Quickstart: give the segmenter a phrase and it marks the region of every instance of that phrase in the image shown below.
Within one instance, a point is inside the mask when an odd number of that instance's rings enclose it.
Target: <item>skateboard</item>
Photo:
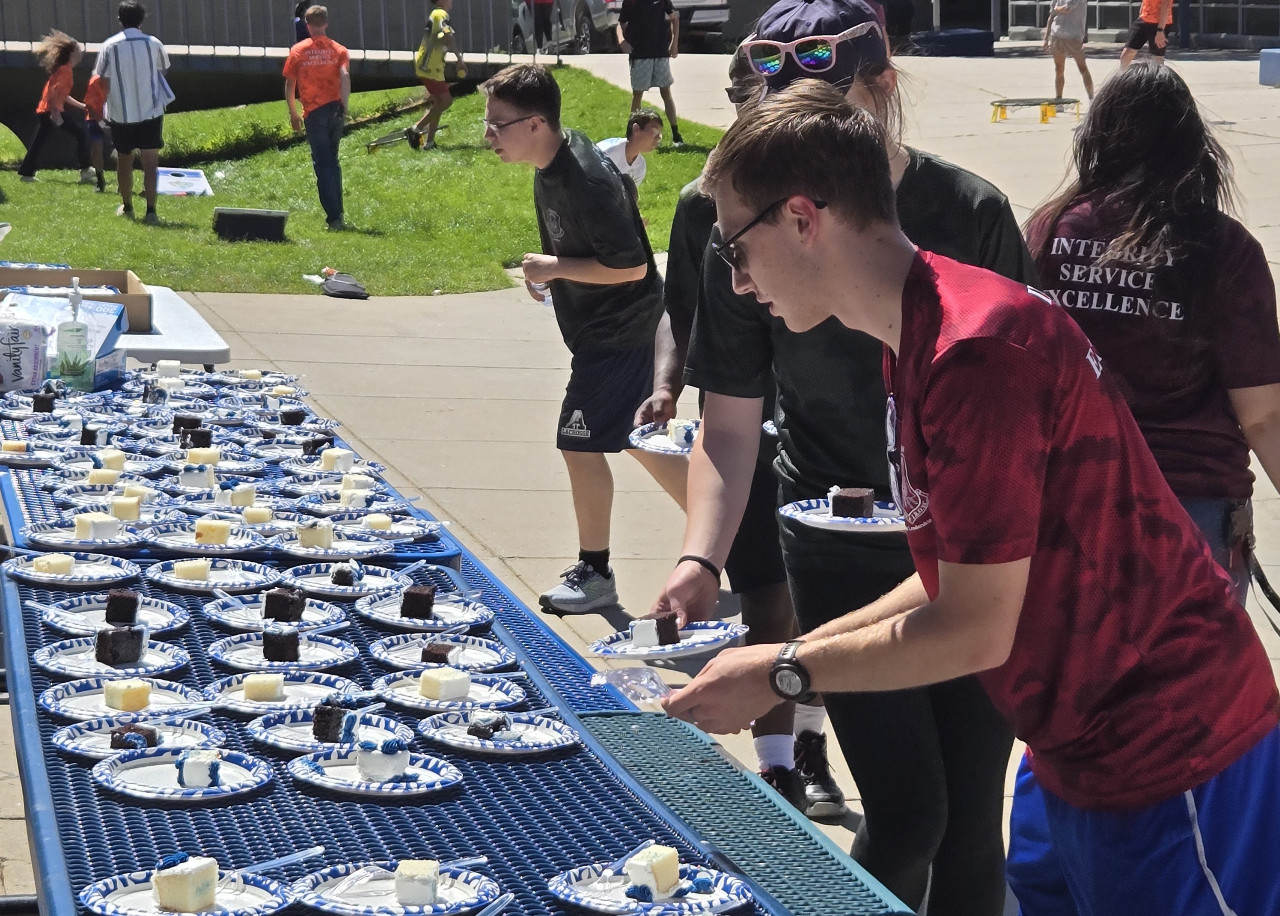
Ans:
[[[366,144],[366,151],[371,154],[376,153],[380,148],[404,141],[409,142],[411,147],[417,149],[421,146],[414,146],[410,138],[410,128],[402,128],[375,139]],[[447,125],[441,125],[437,131],[447,129]]]

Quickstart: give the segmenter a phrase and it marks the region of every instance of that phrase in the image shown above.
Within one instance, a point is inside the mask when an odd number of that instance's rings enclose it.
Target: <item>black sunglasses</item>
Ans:
[[[729,239],[717,241],[721,233],[718,224],[714,225],[711,243],[712,250],[733,269],[743,273],[747,267],[746,254],[734,244],[754,227],[768,219],[777,209],[795,195],[790,195],[772,203],[759,212],[755,217]],[[816,208],[822,209],[827,206],[825,201],[814,199],[812,201]]]

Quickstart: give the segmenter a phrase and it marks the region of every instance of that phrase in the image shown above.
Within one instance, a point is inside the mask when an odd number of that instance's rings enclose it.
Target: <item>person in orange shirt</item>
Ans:
[[[101,77],[95,74],[90,79],[84,98],[87,131],[90,149],[90,157],[96,182],[97,193],[105,193],[104,166],[104,152],[106,139],[105,120],[105,109],[108,93],[107,85],[103,81]]]
[[[50,30],[34,50],[36,58],[49,75],[36,111],[39,116],[39,125],[26,155],[19,168],[20,181],[34,182],[40,153],[51,132],[59,126],[75,139],[81,171],[80,183],[93,183],[87,136],[81,123],[81,115],[77,112],[64,118],[64,110],[67,105],[82,112],[85,106],[70,95],[73,82],[73,67],[80,62],[84,52],[77,40],[58,30]]]
[[[1168,42],[1167,31],[1173,20],[1173,0],[1142,0],[1139,17],[1132,25],[1130,34],[1121,55],[1120,62],[1121,69],[1127,68],[1133,61],[1143,45],[1147,44],[1157,64],[1163,64]]]
[[[342,175],[338,156],[340,140],[343,134],[350,91],[349,56],[347,49],[327,37],[327,9],[322,6],[310,6],[304,17],[311,38],[293,45],[284,66],[285,95],[293,131],[305,130],[310,147],[321,205],[325,212],[328,229],[336,231],[344,229]],[[303,108],[300,116],[296,105],[299,99]]]

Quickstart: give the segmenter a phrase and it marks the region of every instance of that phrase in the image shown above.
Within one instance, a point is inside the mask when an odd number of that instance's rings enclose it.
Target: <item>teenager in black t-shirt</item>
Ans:
[[[630,75],[632,90],[631,112],[635,112],[640,108],[644,92],[655,87],[659,89],[671,127],[673,143],[678,146],[684,144],[679,130],[675,105],[671,90],[674,80],[669,62],[678,56],[679,15],[675,11],[671,0],[623,0],[617,26],[617,39],[621,50],[629,55]]]
[[[880,342],[831,320],[801,334],[790,332],[752,297],[735,296],[728,264],[709,252],[703,261],[703,291],[688,357],[687,381],[706,392],[702,431],[694,447],[689,470],[689,520],[682,552],[720,562],[728,549],[753,471],[754,455],[726,449],[758,421],[763,396],[776,382],[780,502],[825,497],[830,486],[874,488],[879,499],[890,499]],[[861,796],[865,816],[853,848],[855,858],[913,909],[922,905],[932,872],[929,913],[979,916],[1002,913],[1004,899],[1003,786],[1013,735],[972,676],[930,687],[885,693],[826,695],[828,714]],[[861,0],[781,0],[761,18],[755,38],[776,43],[743,46],[772,91],[799,79],[817,78],[838,86],[891,127],[900,122],[895,76],[875,12]],[[1006,198],[989,183],[949,163],[900,145],[894,138],[889,150],[901,228],[921,248],[1028,281],[1034,272]],[[888,592],[915,571],[904,535],[818,530],[784,518],[780,522],[788,579],[799,623],[805,633]],[[714,608],[716,586],[699,564],[679,563],[659,601],[699,620]],[[818,36],[829,36],[826,55],[788,43]]]
[[[618,595],[609,557],[613,480],[604,454],[629,450],[683,508],[687,459],[629,449],[634,411],[652,392],[653,338],[661,313],[662,285],[634,197],[614,165],[580,132],[560,129],[560,92],[549,70],[535,65],[516,65],[503,70],[486,83],[485,139],[504,162],[535,165],[534,198],[543,253],[524,255],[523,270],[529,294],[540,303],[549,287],[560,332],[572,354],[571,373],[558,426],[557,444],[567,465],[579,531],[580,560],[563,574],[563,582],[540,596],[541,607],[558,613],[579,613],[618,604]]]

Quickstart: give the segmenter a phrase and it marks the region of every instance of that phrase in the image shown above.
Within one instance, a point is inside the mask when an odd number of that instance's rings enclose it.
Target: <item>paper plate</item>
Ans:
[[[323,469],[321,456],[299,456],[284,459],[280,464],[281,469],[290,474],[297,475],[307,475],[319,473],[332,474],[341,474],[345,472],[327,471]],[[379,477],[386,469],[385,465],[378,462],[357,458],[353,464],[351,471],[344,473],[364,473],[370,476]]]
[[[121,875],[98,882],[83,889],[79,895],[80,902],[88,910],[101,916],[163,916],[167,911],[161,910],[156,902],[152,884],[154,869]],[[216,912],[221,916],[267,916],[285,908],[293,902],[293,895],[287,884],[260,875],[243,874],[236,880],[229,871],[219,871],[220,882],[215,895]]]
[[[457,647],[459,651],[449,665],[471,672],[488,673],[517,665],[516,655],[501,644],[492,640],[463,635],[434,636],[411,633],[386,637],[370,644],[370,655],[381,662],[396,669],[421,669],[429,666],[421,660],[421,650],[428,642],[445,642]]]
[[[141,544],[143,540],[142,534],[127,525],[122,524],[117,536],[112,538],[91,538],[81,539],[77,537],[74,522],[60,521],[25,526],[19,533],[24,539],[39,546],[55,551],[79,550],[92,551],[127,548]]]
[[[345,475],[339,472],[295,472],[280,482],[281,491],[291,496],[302,497],[317,495],[335,498],[342,490],[342,480]],[[363,492],[370,494],[370,499],[375,494],[384,498],[388,497],[388,487],[379,480],[371,478],[374,484]]]
[[[295,709],[314,707],[323,699],[333,693],[358,693],[363,689],[353,681],[332,675],[313,672],[285,672],[284,677],[284,699],[271,702],[249,701],[244,698],[243,683],[248,675],[243,673],[219,680],[205,688],[203,695],[205,702],[214,702],[224,709],[241,715],[258,716]]]
[[[216,397],[217,393],[213,387],[190,376],[180,376],[184,384],[182,388],[168,389],[170,399],[199,399]],[[121,390],[130,394],[139,394],[143,391],[147,381],[155,381],[159,376],[148,378],[140,378],[124,383]]]
[[[394,781],[372,782],[365,780],[359,773],[357,763],[357,749],[349,746],[326,750],[295,758],[287,764],[288,771],[296,780],[339,793],[375,797],[393,797],[416,796],[444,790],[461,783],[463,776],[457,768],[441,759],[413,753],[409,753],[409,764],[404,776]]]
[[[206,490],[176,498],[175,504],[184,511],[201,515],[213,513],[228,513],[238,516],[242,514],[242,507],[221,505],[216,502],[218,491]],[[254,505],[269,508],[274,512],[293,512],[296,508],[296,499],[263,492],[260,486],[255,496]]]
[[[318,431],[312,431],[299,434],[277,434],[273,439],[263,439],[259,436],[258,440],[246,439],[243,447],[247,453],[270,462],[280,462],[289,458],[303,456],[303,444],[324,433]]]
[[[451,916],[479,909],[496,899],[501,894],[501,888],[493,879],[473,871],[458,869],[442,869],[437,905],[427,907],[403,907],[395,898],[393,873],[398,863],[393,860],[338,865],[315,873],[294,883],[291,889],[297,899],[307,907],[338,916]],[[385,876],[377,874],[376,869],[386,872]]]
[[[208,647],[208,657],[234,670],[284,672],[325,670],[348,664],[359,658],[359,650],[351,643],[322,634],[309,635],[304,632],[299,634],[299,660],[295,662],[269,661],[263,657],[264,633],[250,632],[217,640]]]
[[[123,496],[123,490],[109,484],[73,484],[53,490],[53,500],[63,506],[85,508],[108,505],[113,497]],[[151,486],[153,482],[140,477],[135,483]]]
[[[356,601],[355,612],[375,622],[403,629],[425,632],[433,632],[464,623],[472,629],[488,626],[494,620],[494,612],[479,602],[463,598],[453,593],[436,593],[432,619],[407,618],[400,616],[401,590],[391,590],[369,595]]]
[[[152,525],[181,520],[185,517],[175,506],[172,497],[157,491],[151,502],[139,504],[139,519],[124,522],[124,524],[138,531]],[[100,511],[111,515],[111,504],[107,501],[95,503],[86,501],[67,511],[69,515],[90,511]]]
[[[50,714],[77,721],[83,721],[105,717],[125,715],[124,711],[108,707],[105,702],[104,689],[108,679],[97,677],[65,683],[48,688],[38,697],[38,704]],[[140,712],[150,715],[160,715],[182,711],[192,707],[206,705],[206,700],[199,692],[173,682],[147,679],[151,687],[150,704]]]
[[[237,457],[233,454],[219,460],[214,469],[217,476],[230,475],[251,477],[264,474],[267,468],[267,462],[259,458],[253,457]],[[179,451],[176,456],[172,455],[166,456],[164,467],[176,476],[188,462],[185,457],[185,453]]]
[[[245,730],[256,741],[281,750],[303,753],[310,753],[333,748],[336,744],[321,742],[314,738],[313,727],[314,709],[306,708],[262,716],[248,723]],[[400,738],[409,743],[415,736],[410,728],[394,719],[375,713],[361,713],[355,731],[355,741],[373,741],[379,744],[391,738]]]
[[[91,771],[92,779],[105,788],[133,798],[177,802],[217,802],[233,796],[251,792],[269,783],[272,778],[271,768],[265,761],[235,751],[221,750],[220,785],[201,788],[184,788],[178,784],[177,761],[184,749],[158,747],[141,750],[126,751],[99,762]]]
[[[122,480],[127,475],[140,478],[163,472],[166,463],[158,458],[149,458],[127,452],[122,473]],[[69,472],[75,472],[87,477],[88,473],[94,467],[92,454],[80,453],[67,455],[54,466]]]
[[[243,631],[253,631],[261,629],[264,620],[265,592],[228,599],[218,599],[205,604],[201,610],[211,622],[227,628]],[[339,605],[308,598],[305,603],[302,619],[296,626],[303,630],[340,622],[345,619],[345,613]]]
[[[526,695],[524,689],[507,679],[492,675],[472,675],[471,688],[467,699],[459,701],[439,701],[422,696],[419,692],[418,672],[399,672],[376,679],[372,689],[388,702],[413,709],[435,712],[464,711],[474,709],[507,709],[524,701]]]
[[[501,756],[525,756],[556,751],[579,744],[581,739],[577,732],[562,722],[551,718],[522,713],[507,714],[513,727],[505,732],[499,732],[494,739],[483,739],[467,734],[470,712],[448,712],[422,719],[417,726],[418,732],[429,740],[456,749],[481,754]]]
[[[239,474],[233,474],[221,471],[215,471],[216,487],[194,487],[184,486],[180,481],[180,476],[176,474],[160,479],[156,485],[170,494],[177,496],[183,496],[203,494],[212,494],[224,484],[231,484],[258,483],[257,479]]]
[[[250,591],[270,587],[280,580],[281,573],[276,569],[248,561],[228,558],[212,558],[209,577],[204,580],[183,579],[174,574],[175,564],[186,561],[169,560],[153,564],[146,571],[146,578],[152,583],[177,590],[210,593],[217,588],[230,592]]]
[[[326,493],[316,493],[309,496],[299,496],[298,506],[300,510],[327,517],[335,514],[356,512],[375,513],[394,515],[409,512],[409,502],[401,498],[383,495],[374,497],[363,507],[343,506],[338,499],[336,490],[331,490]],[[286,485],[283,489],[287,491],[293,489]]]
[[[108,595],[104,594],[89,594],[55,602],[49,605],[62,613],[42,612],[41,621],[55,630],[75,635],[92,635],[106,625],[105,616]],[[161,599],[140,595],[137,621],[147,626],[153,636],[176,630],[186,625],[190,616],[187,610],[181,606]]]
[[[47,443],[41,443],[33,442],[31,451],[22,453],[12,452],[0,452],[0,465],[18,468],[35,468],[50,467],[63,458],[65,451],[63,447]]]
[[[12,577],[20,581],[33,584],[64,588],[103,585],[124,582],[137,578],[141,571],[137,565],[121,558],[95,553],[69,552],[75,561],[72,572],[65,575],[36,572],[31,566],[36,557],[18,556],[4,562],[0,567]]]
[[[154,525],[142,534],[146,542],[157,550],[199,556],[210,556],[240,554],[266,549],[266,543],[261,535],[244,525],[232,524],[226,544],[196,543],[196,521],[185,520]]]
[[[365,575],[351,586],[333,584],[331,574],[335,563],[313,563],[289,568],[280,580],[282,585],[301,589],[311,594],[340,598],[352,599],[389,589],[404,589],[413,583],[411,579],[385,567],[360,564]]]
[[[227,738],[224,732],[208,724],[191,719],[185,719],[165,723],[161,720],[151,721],[127,714],[122,716],[100,718],[65,727],[55,732],[50,739],[53,746],[66,753],[97,760],[102,760],[122,752],[110,747],[110,731],[124,724],[139,723],[149,725],[157,730],[158,747],[168,748],[221,747]]]
[[[719,620],[707,621],[690,621],[680,631],[680,643],[649,647],[637,647],[632,645],[629,630],[619,631],[590,645],[589,650],[597,656],[639,659],[676,658],[716,651],[732,645],[749,630],[747,626]]]
[[[750,904],[752,895],[745,881],[725,873],[689,865],[681,865],[680,872],[684,882],[699,876],[710,878],[712,888],[709,893],[689,892],[686,896],[643,903],[628,898],[624,892],[631,881],[624,875],[601,878],[605,865],[596,864],[567,871],[550,879],[547,884],[550,892],[561,901],[586,909],[609,914],[634,914],[646,916],[694,916],[723,912]]]
[[[331,548],[303,547],[300,543],[296,525],[293,529],[281,535],[276,541],[274,548],[289,555],[315,561],[350,559],[362,559],[388,553],[394,549],[394,545],[385,539],[357,530],[335,526]]]
[[[151,677],[179,670],[189,664],[191,658],[182,647],[155,640],[149,642],[141,660],[135,665],[127,667],[113,667],[95,660],[96,637],[90,636],[56,642],[36,650],[32,657],[34,664],[51,674],[75,678],[96,677],[106,679],[117,679],[137,677]]]
[[[891,502],[876,502],[874,518],[857,518],[835,517],[830,514],[829,499],[802,500],[785,505],[779,509],[779,514],[785,518],[791,518],[807,526],[822,529],[867,534],[897,533],[906,531],[905,521]]]
[[[629,442],[632,447],[645,451],[661,454],[678,455],[686,455],[690,453],[692,448],[692,443],[676,443],[667,435],[667,423],[650,423],[633,430],[629,436]],[[694,420],[695,430],[695,438],[700,427],[700,420]]]
[[[337,530],[354,529],[370,536],[396,542],[403,542],[430,539],[438,539],[442,526],[441,522],[424,520],[409,516],[393,516],[391,527],[387,529],[373,529],[365,526],[364,521],[371,513],[363,511],[335,513],[327,516],[334,524]]]

